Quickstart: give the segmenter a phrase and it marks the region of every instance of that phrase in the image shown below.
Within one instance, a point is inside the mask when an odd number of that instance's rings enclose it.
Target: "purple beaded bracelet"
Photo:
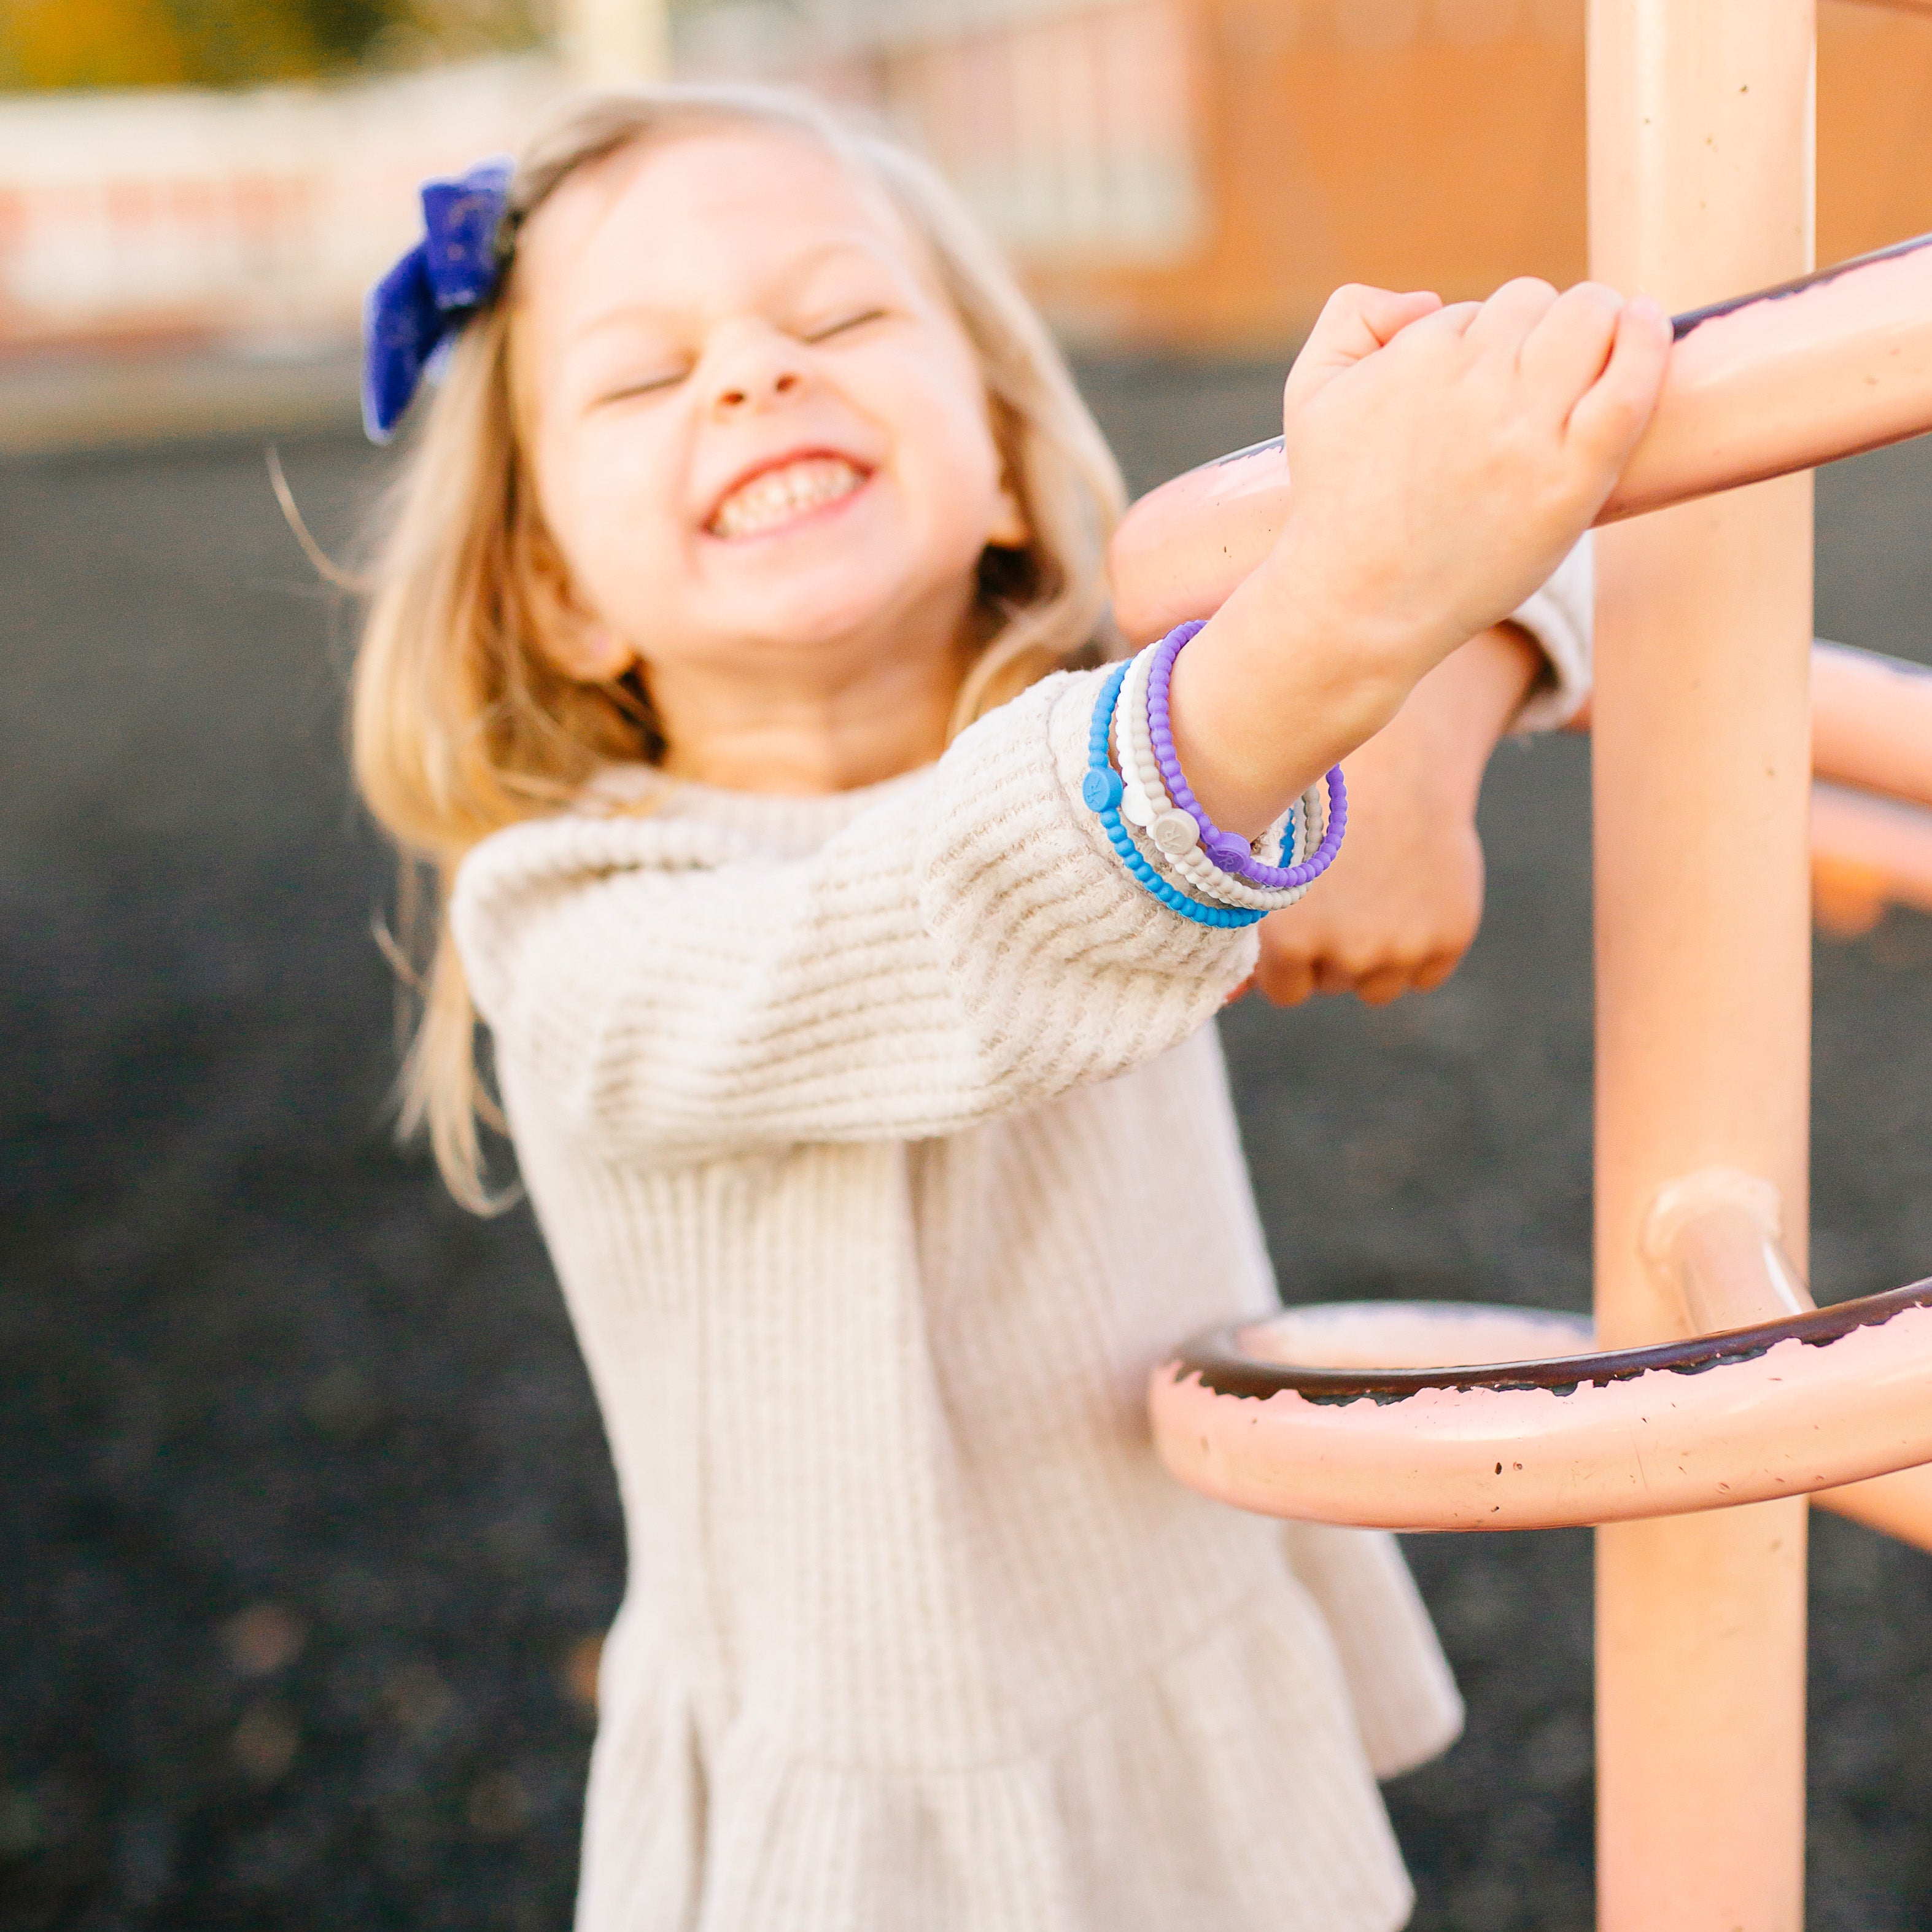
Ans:
[[[1202,628],[1204,620],[1190,620],[1173,628],[1156,646],[1149,666],[1147,692],[1149,735],[1165,785],[1172,803],[1192,817],[1199,830],[1201,846],[1221,871],[1262,887],[1289,890],[1308,884],[1327,869],[1339,851],[1346,829],[1347,807],[1345,783],[1339,766],[1326,774],[1330,812],[1325,834],[1316,850],[1300,864],[1286,868],[1273,866],[1256,857],[1247,841],[1216,827],[1196,800],[1181,770],[1172,742],[1168,692],[1174,663],[1181,650]]]

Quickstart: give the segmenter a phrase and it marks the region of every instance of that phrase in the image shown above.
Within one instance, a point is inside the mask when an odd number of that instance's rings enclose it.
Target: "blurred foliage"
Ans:
[[[185,86],[220,88],[324,76],[359,66],[410,67],[531,45],[548,30],[549,9],[543,0],[0,0],[0,91]]]

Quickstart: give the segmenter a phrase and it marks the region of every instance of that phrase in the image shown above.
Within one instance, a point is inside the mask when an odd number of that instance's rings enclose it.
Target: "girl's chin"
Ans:
[[[830,648],[848,639],[894,626],[909,607],[905,586],[802,578],[773,588],[772,594],[730,599],[718,611],[721,631],[797,650]]]

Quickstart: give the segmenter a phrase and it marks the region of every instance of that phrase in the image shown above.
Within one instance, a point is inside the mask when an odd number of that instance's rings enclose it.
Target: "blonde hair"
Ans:
[[[562,561],[543,523],[518,441],[510,373],[511,305],[500,296],[455,340],[440,386],[419,411],[405,464],[386,502],[353,683],[351,713],[354,772],[364,800],[403,852],[402,946],[388,949],[422,1002],[400,1078],[400,1132],[428,1131],[440,1171],[456,1198],[478,1212],[500,1204],[486,1190],[478,1121],[503,1124],[477,1069],[476,1014],[449,932],[444,901],[455,866],[476,842],[511,823],[563,809],[602,763],[658,759],[664,748],[640,676],[594,686],[571,680],[536,645],[572,618]],[[880,184],[929,256],[982,368],[996,443],[1030,534],[1024,548],[986,550],[980,562],[976,651],[957,695],[954,732],[1052,669],[1111,654],[1104,550],[1124,498],[1118,471],[1056,347],[993,248],[936,172],[903,148],[842,124],[808,98],[757,87],[670,86],[576,98],[559,111],[520,158],[508,192],[506,240],[572,172],[640,140],[724,125],[781,130],[820,143]]]

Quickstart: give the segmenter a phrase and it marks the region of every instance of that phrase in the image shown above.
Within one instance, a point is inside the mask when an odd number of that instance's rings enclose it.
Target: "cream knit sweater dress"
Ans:
[[[873,789],[815,800],[730,794],[614,772],[575,811],[493,836],[461,867],[453,904],[458,942],[494,1043],[515,1147],[602,1400],[622,1495],[633,1575],[603,1658],[578,1925],[592,1932],[1382,1932],[1406,1919],[1411,1892],[1375,1785],[1450,1742],[1460,1705],[1393,1540],[1246,1516],[1184,1491],[1156,1463],[1144,1412],[1148,1372],[1190,1333],[1275,1304],[1211,1020],[1255,962],[1256,938],[1184,922],[1129,880],[1078,796],[1097,673],[1049,678],[964,733],[935,766]],[[1578,686],[1577,624],[1539,625],[1570,702]]]

